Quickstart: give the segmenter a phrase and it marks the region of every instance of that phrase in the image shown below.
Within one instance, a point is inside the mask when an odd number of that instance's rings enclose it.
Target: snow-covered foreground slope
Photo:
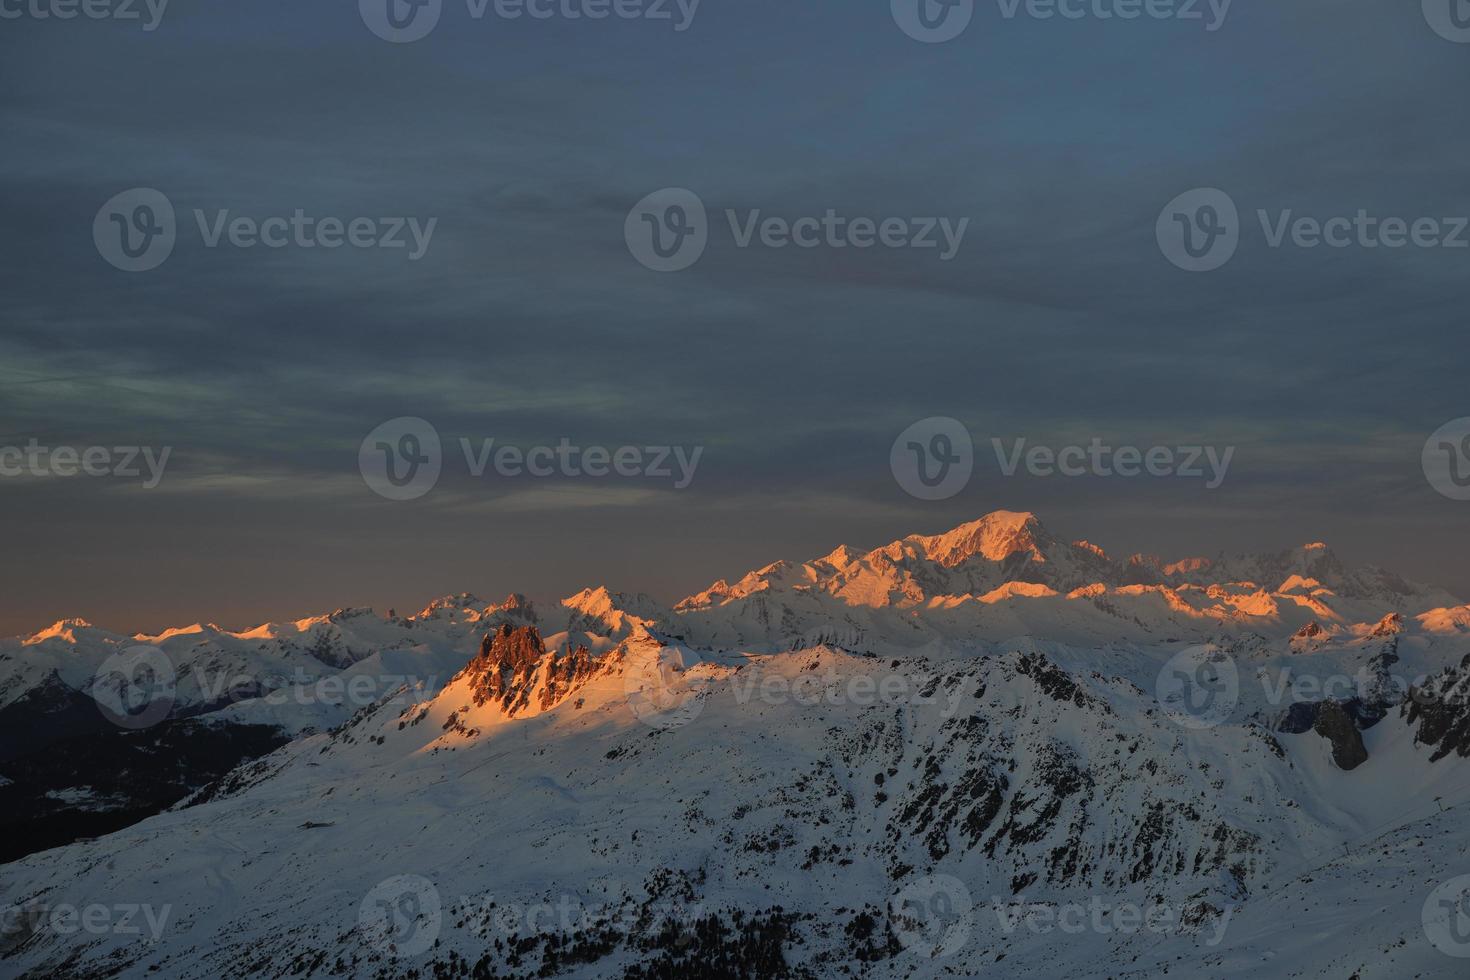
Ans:
[[[1434,949],[1419,919],[1433,889],[1470,866],[1462,810],[1437,811],[1470,799],[1470,773],[1456,752],[1434,763],[1400,711],[1368,730],[1369,760],[1350,773],[1333,767],[1330,741],[1315,733],[1273,734],[1255,724],[1182,725],[1132,680],[1103,671],[1068,670],[1035,650],[977,659],[883,661],[822,648],[673,671],[671,684],[644,697],[654,658],[692,654],[637,639],[623,644],[563,701],[513,717],[494,698],[475,704],[489,676],[469,669],[432,700],[369,709],[336,731],[303,738],[232,775],[198,801],[109,836],[7,865],[4,896],[19,923],[4,961],[17,974],[79,976],[354,975],[482,975],[612,975],[661,959],[776,975],[971,976],[1003,959],[1005,976],[1155,975],[1166,964],[1196,976],[1460,976],[1464,964]],[[72,907],[136,912],[140,934],[63,929],[49,916]]]
[[[166,811],[111,834],[20,859],[0,873],[0,971],[13,976],[554,976],[1459,977],[1470,961],[1470,667],[1470,643],[1453,599],[1385,573],[1349,571],[1310,548],[1276,557],[1216,563],[1113,562],[1087,545],[1058,545],[1027,515],[1001,514],[941,535],[802,566],[773,566],[665,609],[650,599],[590,589],[539,615],[526,604],[444,603],[409,621],[360,614],[362,643],[337,671],[412,675],[415,664],[451,665],[329,710],[311,699],[236,699],[201,716],[223,726],[269,724],[291,739]]]
[[[162,809],[242,763],[302,734],[335,727],[361,708],[402,687],[433,692],[477,649],[483,632],[501,622],[520,622],[534,613],[520,596],[496,606],[458,595],[434,603],[414,617],[380,616],[366,609],[340,610],[328,615],[238,632],[198,625],[151,636],[125,636],[70,619],[31,637],[0,642],[0,861],[88,836],[110,832]]]

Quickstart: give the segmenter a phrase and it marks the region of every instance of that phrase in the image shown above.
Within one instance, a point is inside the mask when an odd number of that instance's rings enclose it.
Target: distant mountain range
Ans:
[[[780,561],[667,606],[641,594],[588,589],[545,609],[516,594],[494,604],[461,593],[407,616],[356,609],[236,633],[206,624],[128,637],[74,619],[0,644],[0,799],[7,839],[0,969],[22,976],[214,976],[234,971],[302,976],[1159,976],[1461,976],[1420,912],[1437,886],[1467,873],[1470,731],[1470,608],[1444,592],[1375,568],[1348,568],[1322,543],[1233,558],[1112,558],[1091,543],[1058,540],[1030,513],[997,512],[938,535],[913,535],[864,553],[844,546],[804,564]],[[56,930],[42,910],[99,903],[170,908],[157,937]],[[1080,903],[1113,925],[1061,932],[1057,917]],[[1110,915],[1155,913],[1160,928],[1122,928]]]

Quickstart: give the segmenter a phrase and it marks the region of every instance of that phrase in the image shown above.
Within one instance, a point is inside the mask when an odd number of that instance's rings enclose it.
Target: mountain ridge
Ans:
[[[1114,560],[1093,545],[1059,539],[1026,512],[999,512],[936,535],[912,535],[868,551],[840,547],[813,562],[774,562],[670,606],[598,585],[552,603],[445,595],[409,617],[354,608],[233,633],[202,625],[131,638],[72,621],[35,642],[0,643],[0,698],[40,670],[67,723],[114,683],[96,664],[140,646],[153,670],[175,673],[169,713],[109,738],[101,728],[0,765],[0,800],[44,828],[92,814],[53,849],[8,863],[3,897],[22,924],[56,903],[166,901],[177,923],[149,944],[23,928],[0,933],[0,960],[23,976],[166,975],[205,978],[241,961],[309,976],[716,976],[909,978],[983,973],[997,962],[1014,977],[1150,976],[1188,961],[1296,975],[1449,976],[1411,909],[1357,903],[1387,878],[1353,849],[1383,839],[1398,887],[1427,893],[1450,863],[1412,859],[1413,840],[1437,840],[1443,858],[1470,846],[1455,807],[1470,805],[1470,713],[1462,700],[1411,704],[1411,692],[1462,691],[1469,680],[1470,608],[1432,605],[1444,594],[1375,569],[1350,569],[1322,546],[1212,561]],[[1091,901],[1168,913],[1166,931],[1056,938],[1013,927],[1012,909],[1067,909]],[[1330,906],[1335,916],[1307,940],[1280,928],[1278,894]],[[1207,666],[1226,694],[1215,714],[1195,714],[1170,680]],[[0,725],[17,703],[36,732],[49,723],[28,691],[0,703]],[[124,774],[153,766],[177,778],[142,795]],[[591,911],[549,926],[524,910],[563,905]],[[954,929],[925,929],[913,909],[960,912]],[[1423,815],[1407,803],[1439,798],[1448,809]]]

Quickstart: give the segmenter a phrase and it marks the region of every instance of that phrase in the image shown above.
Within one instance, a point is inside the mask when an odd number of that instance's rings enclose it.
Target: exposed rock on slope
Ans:
[[[1326,701],[1319,707],[1313,730],[1331,743],[1333,761],[1341,769],[1348,771],[1355,769],[1369,758],[1355,719],[1336,701]]]
[[[1450,668],[1411,690],[1401,710],[1408,723],[1418,726],[1415,732],[1415,743],[1433,747],[1432,759],[1437,761],[1453,753],[1463,758],[1470,755],[1470,655],[1466,655],[1458,668]]]
[[[533,626],[514,627],[505,623],[495,632],[485,636],[479,653],[455,679],[467,679],[476,706],[492,702],[498,704],[507,716],[514,716],[534,701],[537,711],[544,711],[563,700],[595,672],[595,664],[587,647],[581,646],[563,656],[548,653],[538,630]]]

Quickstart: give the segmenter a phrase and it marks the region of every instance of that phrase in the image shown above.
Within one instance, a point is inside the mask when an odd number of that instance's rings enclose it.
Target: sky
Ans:
[[[705,0],[668,18],[568,18],[585,0],[514,19],[448,0],[427,37],[398,44],[373,33],[373,3],[167,4],[158,20],[37,17],[53,0],[0,0],[0,447],[107,448],[106,476],[67,475],[64,463],[0,474],[0,634],[24,633],[73,615],[122,632],[205,621],[238,628],[357,604],[413,611],[440,594],[525,592],[546,602],[597,584],[672,600],[772,561],[940,531],[995,509],[1033,510],[1051,530],[1122,553],[1217,554],[1327,540],[1347,562],[1382,564],[1470,599],[1470,503],[1439,493],[1420,464],[1430,434],[1470,413],[1470,343],[1464,338],[1470,250],[1444,244],[1470,207],[1470,124],[1463,107],[1470,49],[1432,26],[1434,3],[1239,0],[1196,19],[1098,17],[1128,0],[1091,0],[1080,19],[1032,16],[1046,8],[978,1],[958,37],[927,44],[901,29],[904,2]],[[1233,449],[1226,478],[1003,472],[991,440],[1053,448],[1087,444]],[[459,440],[502,447],[676,447],[701,453],[691,477],[471,472]],[[966,222],[957,250],[740,242],[749,220],[821,218],[830,211],[845,219]],[[936,416],[958,420],[975,444],[972,478],[942,501],[907,493],[889,454],[900,432]],[[1172,199],[1216,187],[1238,208],[1235,253],[1209,272],[1178,269],[1159,240]],[[705,251],[679,272],[647,269],[634,248],[641,200],[666,187],[687,189],[705,209]],[[389,499],[367,478],[382,423],[423,418],[442,441],[437,482],[415,499]],[[1440,247],[1309,246],[1271,235],[1282,219],[1353,217],[1437,219]],[[106,236],[137,216],[138,187],[158,192],[176,213],[173,250],[156,267],[130,272]],[[373,219],[362,241],[397,237],[406,247],[253,245],[247,226],[298,212],[315,221]],[[125,472],[126,446],[170,451],[159,480]]]

